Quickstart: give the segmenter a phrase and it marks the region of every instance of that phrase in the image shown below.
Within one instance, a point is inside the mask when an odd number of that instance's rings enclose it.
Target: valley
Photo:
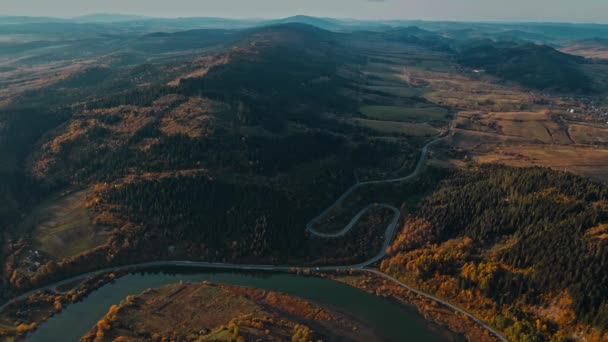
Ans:
[[[608,66],[598,56],[565,48],[558,49],[536,42],[499,40],[492,29],[484,31],[496,41],[454,37],[457,32],[407,26],[329,30],[302,22],[302,18],[285,23],[234,28],[201,28],[159,33],[153,21],[134,28],[117,24],[94,26],[99,32],[78,33],[67,42],[50,30],[47,43],[4,43],[0,116],[0,174],[2,269],[0,335],[20,339],[81,301],[114,279],[154,267],[192,267],[247,271],[278,271],[341,279],[348,273],[350,286],[374,285],[369,292],[398,299],[475,341],[557,341],[577,335],[597,342],[605,338],[607,285],[603,279],[608,169],[607,83]],[[332,313],[340,322],[320,323],[296,310],[280,323],[262,318],[278,314],[261,290],[214,285],[167,285],[136,297],[137,309],[129,309],[134,297],[111,309],[107,324],[97,325],[84,340],[110,340],[123,335],[136,340],[148,335],[126,336],[125,326],[137,325],[139,330],[171,332],[148,319],[144,299],[173,306],[171,291],[220,292],[257,313],[247,318],[235,314],[194,334],[200,321],[174,334],[194,340],[264,337],[280,340],[293,333],[307,340],[339,334],[346,340],[370,340],[377,333],[361,324],[361,335],[353,334],[349,312]],[[80,289],[68,296],[56,289],[75,282]],[[549,277],[556,264],[570,276]],[[212,311],[232,304],[219,302],[204,308]],[[552,246],[552,253],[540,253],[541,246]],[[0,32],[10,33],[10,26],[0,26]],[[269,332],[255,328],[261,321]]]

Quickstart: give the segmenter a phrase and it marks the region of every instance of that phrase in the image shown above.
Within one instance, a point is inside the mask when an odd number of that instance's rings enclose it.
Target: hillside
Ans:
[[[366,232],[354,232],[342,240],[326,242],[311,238],[304,229],[306,222],[355,181],[355,173],[371,178],[412,166],[424,137],[374,130],[358,124],[359,102],[374,104],[405,104],[428,107],[438,127],[445,122],[446,111],[418,98],[404,99],[394,95],[360,90],[363,75],[356,70],[363,59],[351,47],[340,45],[333,33],[302,24],[287,24],[241,31],[234,35],[212,30],[146,35],[139,45],[158,40],[159,48],[182,43],[200,36],[224,36],[227,47],[206,55],[165,63],[145,64],[135,67],[96,66],[76,73],[50,87],[47,92],[28,94],[27,102],[41,101],[46,108],[55,108],[51,115],[41,111],[40,115],[51,122],[40,121],[41,131],[8,137],[19,144],[4,145],[26,168],[15,188],[6,190],[7,197],[20,195],[25,198],[13,201],[14,232],[31,238],[11,246],[7,268],[12,286],[25,288],[57,278],[56,266],[70,274],[110,263],[173,258],[229,261],[318,263],[324,260],[359,262],[379,248],[374,241],[366,242],[373,248],[350,252],[349,248],[333,250],[326,245],[347,245]],[[69,216],[48,217],[48,204],[33,199],[50,197],[69,206]],[[71,255],[56,252],[64,245],[76,246]],[[18,218],[21,212],[41,213],[21,222]],[[32,260],[27,253],[33,248],[44,253]],[[375,222],[383,225],[386,213],[379,211]],[[14,128],[27,124],[12,116]],[[68,220],[73,215],[80,225]],[[23,146],[20,152],[9,146]],[[85,247],[98,245],[94,251]]]
[[[382,34],[386,39],[397,42],[429,48],[438,51],[449,52],[453,51],[450,46],[451,41],[439,34],[431,31],[424,30],[416,26],[399,28],[390,29],[382,32]]]
[[[135,21],[148,19],[147,17],[131,15],[127,15],[104,13],[94,13],[96,14],[91,14],[79,16],[71,19],[78,22],[108,23],[125,22],[131,21]]]
[[[604,38],[595,38],[591,39],[584,39],[566,42],[562,44],[560,51],[574,55],[585,56],[583,57],[594,59],[608,59],[608,39]]]
[[[581,64],[586,63],[583,58],[562,53],[548,46],[532,44],[514,44],[502,43],[498,44],[488,43],[481,43],[461,50],[457,57],[458,62],[470,68],[482,69],[505,80],[512,81],[533,89],[563,92],[588,93],[594,89],[593,82],[581,69]]]
[[[407,218],[402,231],[390,249],[391,256],[381,264],[382,270],[466,307],[504,331],[510,340],[556,340],[579,333],[578,324],[587,324],[598,330],[587,332],[589,340],[600,340],[608,324],[607,306],[608,284],[602,270],[606,269],[606,233],[608,226],[608,187],[580,177],[540,168],[510,168],[494,165],[460,171],[444,181],[434,193],[423,201],[415,213]]]
[[[333,31],[341,30],[346,25],[341,21],[336,19],[328,18],[322,18],[303,15],[298,15],[276,20],[271,20],[263,24],[268,25],[293,24],[303,24],[313,26],[322,29],[326,30]]]

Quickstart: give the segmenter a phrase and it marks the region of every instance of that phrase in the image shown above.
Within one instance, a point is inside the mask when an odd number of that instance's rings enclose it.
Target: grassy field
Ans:
[[[391,95],[401,97],[410,97],[421,96],[425,93],[426,89],[422,88],[406,86],[383,86],[370,86],[366,88],[375,91],[379,91]]]
[[[439,107],[428,107],[412,108],[396,106],[364,106],[359,109],[366,116],[373,119],[389,121],[410,122],[414,122],[421,123],[435,121],[447,121],[448,117],[448,112],[445,108]]]
[[[444,71],[450,71],[453,69],[445,60],[437,59],[424,59],[416,63],[416,67],[418,67],[425,70]]]
[[[457,108],[463,110],[470,110],[483,109],[489,111],[510,111],[519,110],[521,105],[529,102],[531,96],[527,93],[516,88],[508,87],[489,82],[488,80],[476,79],[455,72],[451,70],[433,70],[416,67],[410,67],[407,69],[410,81],[414,84],[424,84],[427,91],[422,95],[428,100],[443,106]]]
[[[395,72],[395,63],[371,62],[373,63],[368,63],[365,67],[365,71],[372,72],[391,74]]]
[[[465,151],[476,161],[482,163],[500,163],[512,166],[543,166],[565,171],[572,172],[608,183],[608,149],[605,145],[608,141],[608,130],[589,124],[569,122],[561,124],[553,119],[546,112],[494,112],[489,114],[481,112],[464,112],[459,117],[455,131],[450,140],[450,145],[458,150]]]
[[[57,198],[46,203],[35,209],[27,223],[33,232],[34,247],[48,254],[52,257],[59,259],[75,255],[95,247],[103,241],[103,238],[96,234],[92,223],[85,206],[87,191],[80,191],[63,197]]]
[[[437,129],[425,123],[410,123],[394,121],[386,121],[363,119],[356,118],[354,122],[377,131],[388,134],[401,134],[411,136],[422,137],[433,136],[439,133]]]
[[[560,146],[546,145],[520,144],[522,145],[499,147],[491,151],[477,155],[474,160],[483,163],[493,163],[497,162],[513,166],[523,166],[540,165],[553,168],[558,170],[576,173],[601,181],[608,183],[608,149],[583,146],[567,145]]]
[[[554,121],[546,111],[539,111],[537,112],[492,112],[488,113],[478,112],[461,112],[458,118],[457,127],[461,129],[477,132],[482,132],[507,137],[518,137],[531,142],[566,144],[572,143],[566,131],[558,122]]]
[[[394,96],[397,100],[382,106],[372,105],[360,107],[360,112],[366,117],[354,120],[360,124],[386,134],[403,134],[423,136],[432,134],[429,126],[423,127],[420,123],[431,123],[438,128],[437,122],[447,123],[447,111],[441,107],[459,109],[459,116],[454,133],[448,142],[451,148],[465,153],[475,161],[483,163],[497,162],[515,166],[544,166],[577,173],[608,183],[608,127],[561,118],[559,114],[564,113],[570,108],[577,108],[576,101],[529,92],[522,88],[497,82],[492,76],[484,74],[469,75],[450,68],[448,64],[432,56],[422,59],[408,58],[404,55],[378,56],[389,64],[375,63],[365,70],[369,76],[367,89],[382,92],[388,96]],[[594,63],[583,66],[585,70],[598,86],[608,89],[608,66]],[[414,97],[419,96],[438,105],[437,107],[413,106],[404,107],[399,99]],[[448,152],[442,159],[448,165],[459,165],[459,158],[452,158]]]
[[[181,341],[186,336],[196,336],[197,341],[300,341],[293,337],[298,330],[308,331],[303,340],[308,341],[345,339],[350,340],[360,337],[364,340],[376,340],[376,336],[372,330],[346,315],[316,305],[306,300],[276,292],[244,287],[221,285],[216,285],[209,283],[169,284],[157,289],[150,289],[137,296],[129,296],[117,306],[110,309],[108,313],[102,320],[111,326],[104,332],[105,340],[122,340],[135,341],[150,340],[150,332],[154,332],[161,340],[169,340],[168,336]],[[97,341],[96,336],[99,327],[94,327],[89,334],[85,335],[83,341]]]
[[[587,144],[604,143],[608,143],[608,128],[602,128],[594,126],[589,125],[575,124],[569,124],[569,132],[573,140],[578,144]]]
[[[364,71],[364,73],[372,83],[379,85],[407,85],[404,79],[399,76],[397,72],[393,71]]]
[[[574,45],[559,49],[563,52],[575,55],[577,55],[589,58],[600,59],[608,59],[608,47],[600,45],[595,46],[591,45]]]
[[[6,333],[11,332],[12,334],[15,330],[15,327],[14,322],[8,322],[7,319],[1,318],[0,319],[0,333]],[[15,337],[6,337],[5,342],[11,342],[15,341]]]
[[[554,121],[544,112],[505,112],[503,113],[492,113],[487,116],[489,120],[497,120],[498,125],[500,125],[503,134],[508,135],[519,136],[548,143],[569,143],[566,133],[560,128],[558,124]]]

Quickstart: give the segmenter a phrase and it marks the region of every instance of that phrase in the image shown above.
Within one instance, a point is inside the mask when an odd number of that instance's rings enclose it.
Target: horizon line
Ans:
[[[498,24],[561,24],[584,25],[608,25],[608,22],[603,23],[599,22],[547,20],[531,20],[527,19],[523,20],[511,19],[482,20],[430,18],[393,18],[389,19],[369,18],[341,17],[319,16],[303,14],[297,14],[279,17],[242,17],[220,16],[152,16],[137,14],[111,13],[105,12],[92,12],[73,16],[51,16],[19,14],[4,14],[0,13],[0,18],[23,18],[56,19],[69,21],[89,16],[107,16],[128,17],[139,18],[143,20],[156,20],[160,19],[167,20],[194,19],[200,18],[232,20],[239,21],[258,21],[287,19],[295,17],[306,17],[320,19],[328,19],[344,21],[377,22],[405,22],[409,21],[430,22],[461,23]],[[128,19],[123,22],[128,22]]]

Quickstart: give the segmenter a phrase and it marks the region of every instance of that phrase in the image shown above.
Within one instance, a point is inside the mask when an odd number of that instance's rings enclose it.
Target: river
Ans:
[[[149,288],[154,288],[181,281],[188,282],[196,282],[207,281],[279,291],[304,298],[333,307],[340,311],[348,313],[382,334],[388,341],[423,341],[427,342],[464,341],[464,338],[450,332],[446,329],[428,321],[418,314],[415,309],[332,280],[315,277],[306,277],[283,273],[260,273],[191,269],[172,267],[160,270],[126,275],[92,293],[82,301],[68,306],[60,313],[52,317],[27,338],[27,341],[44,342],[64,342],[77,341],[102,318],[112,304],[116,304],[129,295],[138,294]]]

